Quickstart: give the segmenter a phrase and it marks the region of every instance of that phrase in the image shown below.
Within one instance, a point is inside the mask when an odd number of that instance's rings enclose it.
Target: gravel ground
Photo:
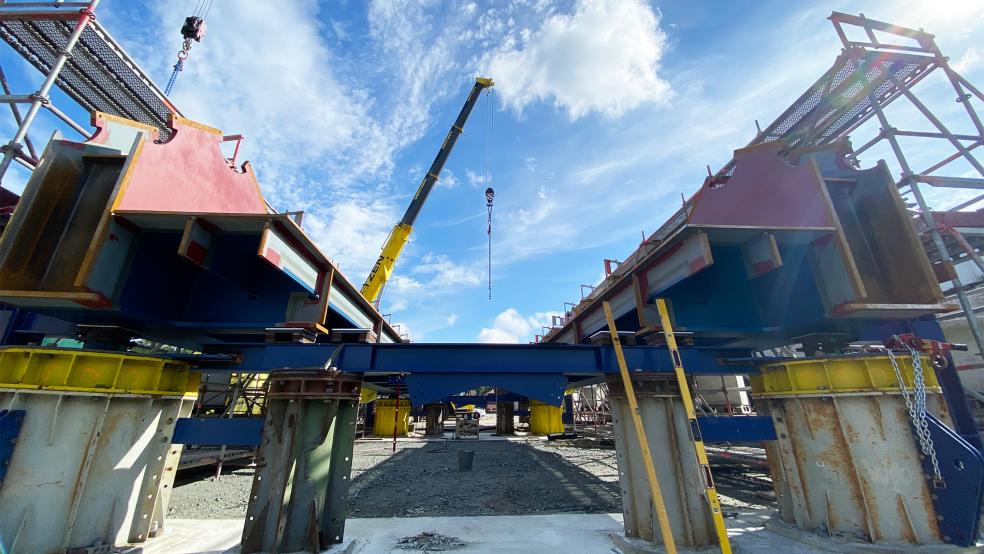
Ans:
[[[396,454],[391,452],[392,442],[384,439],[356,441],[350,493],[350,516],[355,517],[393,517],[621,512],[621,506],[614,446],[608,437],[596,440],[581,438],[574,441],[547,441],[535,438],[505,441],[398,441]],[[251,468],[226,468],[220,480],[213,480],[214,467],[181,472],[175,483],[168,513],[168,517],[200,519],[240,518],[245,515],[253,474]],[[761,450],[747,448],[737,462],[725,452],[722,464],[715,464],[721,453],[710,452],[722,504],[727,507],[767,507],[775,504],[767,472],[746,463],[760,455]],[[457,472],[457,450],[475,450],[473,472]]]

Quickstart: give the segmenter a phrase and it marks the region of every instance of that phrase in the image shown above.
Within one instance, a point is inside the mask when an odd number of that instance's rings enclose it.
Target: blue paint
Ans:
[[[44,337],[74,337],[76,333],[76,326],[72,323],[12,306],[0,304],[0,345],[13,345],[36,344],[41,343]]]
[[[352,343],[344,346],[333,365],[345,372],[366,374],[383,373],[507,373],[530,374],[544,373],[564,375],[576,380],[619,372],[613,348],[605,345],[479,344],[450,343],[370,344]],[[217,345],[206,350],[211,354],[235,354],[239,360],[225,365],[207,367],[208,371],[263,372],[289,367],[321,367],[338,345],[320,343],[308,344],[252,343],[233,345]],[[757,369],[750,362],[726,366],[720,361],[725,358],[733,359],[750,358],[749,350],[680,348],[682,363],[689,373],[723,375],[756,373]],[[642,346],[626,346],[623,350],[630,371],[673,372],[671,359],[665,348]],[[518,395],[523,392],[505,387]]]
[[[290,277],[298,284],[311,294],[315,293],[314,287],[309,285],[306,280],[292,271],[288,268],[284,266],[279,266],[279,269]]]
[[[13,455],[16,444],[25,415],[25,410],[0,410],[0,487],[2,487],[7,470]]]
[[[244,417],[224,418],[215,417],[211,418],[181,418],[177,420],[172,441],[176,444],[215,446],[256,446],[260,443],[264,420],[262,417]]]
[[[697,418],[701,433],[705,442],[757,442],[777,439],[771,416],[706,416]]]
[[[981,496],[984,491],[984,456],[969,443],[928,413],[929,428],[937,454],[939,466],[946,486],[935,488],[933,482],[933,469],[928,456],[923,456],[923,471],[928,478],[930,490],[935,497],[933,501],[939,520],[939,526],[945,542],[966,547],[973,546],[976,540],[981,513]]]

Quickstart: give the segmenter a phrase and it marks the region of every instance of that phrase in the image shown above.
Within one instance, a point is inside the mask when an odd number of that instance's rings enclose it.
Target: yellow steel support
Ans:
[[[620,373],[632,417],[632,423],[641,451],[644,463],[651,495],[660,528],[664,546],[668,554],[676,554],[676,548],[672,530],[670,526],[660,486],[658,482],[648,442],[643,425],[633,387],[610,306],[608,301],[603,301],[603,307],[619,366]]]
[[[751,377],[753,392],[760,397],[800,395],[822,395],[860,393],[899,393],[899,381],[887,355],[871,355],[846,358],[817,359],[780,362],[763,366],[759,374]],[[897,361],[901,375],[908,389],[915,388],[912,359],[907,356],[899,356]],[[926,390],[939,393],[940,389],[935,372],[927,371],[924,375]],[[923,355],[923,367],[931,367],[931,360]]]
[[[394,435],[394,429],[398,436],[405,436],[409,434],[410,428],[410,403],[405,400],[401,400],[398,407],[396,400],[384,399],[376,400],[376,412],[373,435],[381,437],[389,437]]]
[[[536,435],[549,435],[555,433],[563,433],[565,429],[562,418],[563,406],[554,406],[534,400],[531,400],[529,409],[530,413],[530,433]]]
[[[656,302],[667,347],[670,353],[677,381],[690,426],[698,462],[704,474],[705,488],[705,497],[711,511],[722,554],[728,554],[732,552],[718,497],[714,483],[690,391],[671,324],[667,307],[664,299],[657,299]]]
[[[186,397],[195,398],[198,393],[200,374],[191,370],[188,364],[165,359],[126,353],[113,353],[38,347],[8,347],[0,349],[0,389],[46,390],[79,393],[89,393],[105,396],[121,394]]]

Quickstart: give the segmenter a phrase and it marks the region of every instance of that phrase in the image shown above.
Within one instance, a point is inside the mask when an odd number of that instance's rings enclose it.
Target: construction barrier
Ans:
[[[397,424],[397,435],[402,436],[409,434],[410,411],[411,407],[409,401],[405,399],[399,400],[399,415],[395,414],[396,408],[396,400],[375,400],[375,417],[373,434],[376,436],[391,437],[394,433],[394,424]]]
[[[563,407],[549,405],[535,400],[531,400],[530,405],[530,433],[536,435],[546,435],[554,433],[563,433],[565,430],[562,420]]]
[[[142,542],[161,530],[181,448],[170,443],[177,418],[189,416],[196,398],[200,376],[186,365],[159,358],[122,354],[19,347],[0,349],[0,406],[23,413],[23,419],[0,492],[0,532],[5,548],[17,544],[17,552],[59,552],[99,545],[122,546],[129,542]]]

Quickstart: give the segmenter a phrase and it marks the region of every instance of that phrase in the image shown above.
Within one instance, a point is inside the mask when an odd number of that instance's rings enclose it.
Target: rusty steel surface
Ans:
[[[775,423],[779,437],[774,448],[767,450],[780,497],[780,512],[783,520],[806,530],[847,536],[868,542],[921,544],[942,542],[931,493],[923,474],[917,443],[909,427],[908,416],[900,397],[893,395],[826,397],[771,399],[764,402]],[[946,411],[939,394],[932,394],[930,404],[932,409],[942,415]]]
[[[291,370],[289,371],[277,371],[269,374],[267,399],[359,399],[361,392],[362,377],[330,370]]]
[[[646,434],[676,546],[686,548],[698,548],[717,544],[713,520],[705,502],[703,474],[698,464],[686,414],[675,381],[665,376],[637,379],[633,376],[633,382]],[[641,450],[632,429],[628,403],[620,383],[610,381],[609,387],[621,491],[625,533],[627,537],[639,538],[655,544],[662,544],[659,526],[652,507]]]
[[[193,405],[193,399],[140,397],[136,395],[114,397],[96,395],[0,390],[0,404],[26,410],[27,416],[0,495],[0,534],[12,552],[53,552],[99,544],[123,546],[131,542],[143,542],[162,527],[167,496],[175,473],[180,446],[170,446],[170,435],[178,418],[188,416]]]
[[[242,539],[242,552],[319,552],[343,540],[359,398],[358,381],[332,371],[312,370],[284,372],[282,376],[271,376],[263,435],[256,459],[256,468]]]

